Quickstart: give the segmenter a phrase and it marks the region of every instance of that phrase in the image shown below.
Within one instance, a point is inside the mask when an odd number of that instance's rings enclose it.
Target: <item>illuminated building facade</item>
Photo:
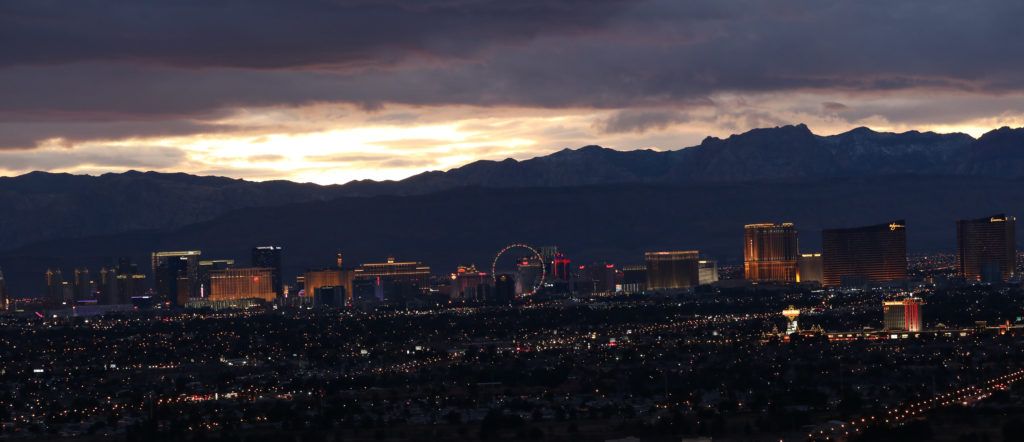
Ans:
[[[788,335],[799,332],[798,319],[800,314],[800,310],[791,305],[789,308],[782,311],[783,316],[787,318],[787,323],[786,334]]]
[[[822,230],[822,242],[823,286],[842,286],[843,281],[882,282],[907,278],[907,269],[905,221],[900,220],[889,223],[855,228]]]
[[[451,298],[455,299],[476,300],[485,300],[488,292],[493,288],[493,280],[488,273],[478,271],[474,264],[469,266],[459,266],[456,273],[452,274],[452,283],[450,287]]]
[[[699,251],[664,251],[660,252],[645,252],[646,275],[647,277],[646,290],[668,290],[689,288],[699,283]]]
[[[209,297],[211,286],[210,276],[214,270],[223,270],[229,268],[234,267],[235,263],[234,259],[218,259],[216,260],[203,260],[199,261],[198,266],[199,292],[198,299],[205,299]]]
[[[999,214],[988,217],[957,221],[958,262],[960,275],[971,281],[978,281],[991,283],[1005,281],[1016,271],[1015,217]]]
[[[282,247],[278,246],[260,246],[252,249],[252,259],[251,263],[253,267],[271,268],[273,272],[272,281],[275,293],[279,297],[283,296],[284,290],[282,276],[282,261],[281,259]]]
[[[554,259],[553,270],[552,274],[554,279],[568,280],[571,279],[570,273],[571,271],[571,260],[563,255],[561,254],[557,254]]]
[[[544,274],[543,262],[538,262],[535,257],[528,257],[516,262],[515,280],[516,282],[516,294],[526,294],[532,292]]]
[[[891,331],[901,331],[918,332],[922,330],[922,308],[923,303],[920,298],[908,298],[898,301],[883,301],[884,321],[886,330]]]
[[[711,284],[719,280],[717,261],[708,259],[698,261],[698,280],[700,285]]]
[[[797,278],[797,282],[823,282],[823,265],[822,256],[819,252],[814,254],[801,254],[798,261]]]
[[[206,299],[213,302],[247,299],[261,299],[270,303],[277,297],[273,290],[272,269],[268,268],[254,268],[229,268],[209,271],[210,292]]]
[[[354,271],[343,269],[326,269],[324,270],[317,270],[307,271],[303,278],[304,289],[306,296],[315,296],[318,290],[327,287],[340,287],[345,290],[346,302],[352,302]]]
[[[199,257],[202,251],[168,251],[166,252],[153,252],[152,257],[152,265],[156,294],[161,302],[165,301],[177,306],[184,306],[191,298],[200,298]]]
[[[796,282],[798,260],[799,256],[797,231],[792,223],[775,224],[771,223],[746,224],[744,238],[744,261],[745,279],[759,281],[769,281]]]
[[[646,289],[647,274],[645,265],[629,265],[621,267],[623,276],[622,283],[622,291],[628,293],[640,293]]]
[[[412,284],[422,288],[428,288],[430,280],[430,267],[422,265],[422,263],[413,261],[405,262],[396,262],[394,257],[389,257],[386,262],[380,263],[371,263],[361,264],[355,271],[355,278],[375,278],[379,277]]]

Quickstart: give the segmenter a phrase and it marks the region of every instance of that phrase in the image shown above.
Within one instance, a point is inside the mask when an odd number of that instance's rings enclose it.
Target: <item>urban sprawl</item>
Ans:
[[[286,250],[276,246],[253,247],[248,263],[206,257],[199,251],[156,251],[144,268],[124,257],[102,269],[46,270],[44,294],[11,295],[0,280],[0,438],[64,438],[135,440],[306,440],[903,440],[1014,440],[1024,433],[1024,401],[1017,388],[1024,377],[1024,290],[1016,245],[1014,217],[1001,214],[956,222],[957,254],[907,255],[905,221],[821,231],[821,251],[801,252],[794,223],[743,225],[743,266],[723,266],[698,251],[646,251],[641,265],[577,264],[556,248],[512,243],[485,266],[466,265],[440,275],[420,262],[391,259],[346,267],[339,252],[335,262],[285,282],[281,269]]]

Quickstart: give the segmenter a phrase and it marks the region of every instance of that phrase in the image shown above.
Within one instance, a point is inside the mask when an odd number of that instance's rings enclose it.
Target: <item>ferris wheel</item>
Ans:
[[[528,291],[524,291],[523,295],[533,295],[541,287],[546,277],[546,269],[544,265],[543,258],[539,251],[528,245],[515,243],[507,246],[497,253],[492,263],[491,275],[496,283],[498,279],[497,274],[497,265],[500,258],[508,251],[514,249],[526,249],[536,258],[538,263],[540,263],[540,277],[533,282],[532,286]]]

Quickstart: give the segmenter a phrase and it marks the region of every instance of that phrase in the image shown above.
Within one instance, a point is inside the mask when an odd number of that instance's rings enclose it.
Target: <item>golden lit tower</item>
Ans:
[[[746,224],[744,239],[744,260],[745,278],[750,280],[764,281],[796,282],[799,256],[797,231],[792,223],[775,224],[771,223]]]
[[[316,295],[317,291],[326,287],[344,287],[345,290],[346,302],[352,302],[354,271],[339,268],[333,269],[312,270],[308,271],[304,274],[304,284],[305,296],[312,296]]]

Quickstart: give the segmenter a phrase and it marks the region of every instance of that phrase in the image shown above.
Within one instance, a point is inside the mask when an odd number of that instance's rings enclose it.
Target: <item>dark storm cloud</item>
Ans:
[[[205,133],[214,133],[238,130],[237,126],[207,124],[199,122],[174,120],[140,121],[54,121],[52,117],[45,121],[6,121],[0,116],[0,150],[11,149],[30,149],[38,146],[40,142],[50,140],[67,147],[81,142],[100,140],[114,140],[139,137],[175,136]]]
[[[849,106],[838,102],[822,102],[821,106],[823,110],[831,112],[841,112],[845,111],[850,110]]]
[[[652,129],[662,129],[674,124],[690,121],[689,115],[680,111],[670,110],[640,111],[622,110],[605,119],[595,122],[595,126],[604,133],[623,133],[630,132],[643,133]]]
[[[99,44],[109,31],[94,25],[95,37],[79,56],[51,60],[91,62],[60,67],[8,69],[0,74],[7,86],[3,106],[17,111],[25,108],[144,113],[194,112],[229,106],[293,104],[319,100],[352,102],[375,109],[380,103],[619,107],[680,102],[722,91],[769,91],[814,88],[856,90],[898,90],[910,88],[943,88],[969,91],[1020,88],[1024,59],[1008,55],[1024,52],[1024,39],[1014,17],[1024,16],[1024,4],[1006,2],[966,8],[950,0],[910,4],[873,1],[843,3],[819,2],[756,2],[722,11],[711,6],[682,8],[671,1],[631,2],[626,9],[611,3],[575,8],[568,2],[431,2],[421,8],[391,3],[386,9],[423,12],[419,21],[430,22],[434,9],[451,12],[426,37],[418,27],[393,26],[384,36],[371,32],[386,45],[361,36],[360,27],[336,26],[373,60],[387,59],[388,48],[411,48],[408,54],[423,54],[442,60],[435,63],[413,63],[385,69],[371,62],[360,71],[325,71],[206,69],[201,70],[146,67],[148,58],[136,54],[122,59],[133,66],[96,63],[122,57],[89,53],[118,51]],[[221,38],[193,42],[194,28],[228,13],[206,2],[186,8],[200,18],[205,8],[213,9],[213,19],[183,19],[178,32],[138,29],[142,37],[118,39],[135,41],[158,36],[168,45],[187,54],[218,50],[227,60],[234,56],[266,59],[269,64],[282,51],[323,65],[342,62],[343,57],[318,48],[322,40],[301,33],[297,38],[268,23],[253,25],[264,37],[233,33],[250,11],[236,11],[237,18],[217,29]],[[314,29],[319,16],[299,7],[296,15],[274,16],[275,23],[296,23],[309,18]],[[483,49],[466,57],[448,57],[461,41]],[[436,48],[419,47],[421,39],[451,41]],[[186,67],[218,67],[225,63],[200,60]],[[33,21],[21,16],[14,19],[31,35]],[[32,54],[45,53],[47,38],[39,37],[41,48],[33,48]],[[232,47],[234,40],[247,41],[247,51]],[[591,33],[568,33],[564,29],[593,29]],[[530,36],[512,45],[503,44],[522,35]],[[166,52],[156,42],[152,54]],[[595,18],[601,11],[621,14]],[[258,3],[257,10],[269,8],[268,3]],[[569,19],[574,12],[587,18]],[[349,6],[375,9],[362,3]],[[34,46],[22,37],[13,40]],[[97,13],[78,11],[88,18]]]
[[[111,61],[193,67],[287,68],[301,66],[326,65],[353,67],[390,65],[409,55],[467,57],[495,42],[520,42],[542,34],[579,32],[601,27],[608,19],[620,13],[629,0],[394,0],[390,1],[274,0],[234,1],[182,0],[136,0],[129,2],[94,0],[59,1],[51,0],[5,2],[0,8],[0,41],[5,41],[5,50],[0,53],[0,66],[78,62]]]
[[[972,94],[1002,94],[1024,91],[1024,39],[1018,19],[1024,15],[1024,2],[985,1],[967,6],[951,0],[900,2],[869,0],[858,2],[784,1],[549,1],[417,0],[381,2],[285,2],[280,0],[248,2],[5,2],[0,7],[0,67],[0,121],[35,119],[50,121],[186,120],[241,107],[298,106],[316,103],[351,103],[373,112],[391,103],[425,106],[451,105],[623,109],[600,126],[607,132],[641,132],[684,121],[683,115],[635,109],[677,109],[721,93],[820,91],[850,94],[907,93],[925,97],[938,91]],[[51,130],[0,136],[0,145],[24,145],[31,140],[72,136]],[[409,123],[417,116],[384,114],[378,122]],[[773,121],[768,111],[750,121]]]

